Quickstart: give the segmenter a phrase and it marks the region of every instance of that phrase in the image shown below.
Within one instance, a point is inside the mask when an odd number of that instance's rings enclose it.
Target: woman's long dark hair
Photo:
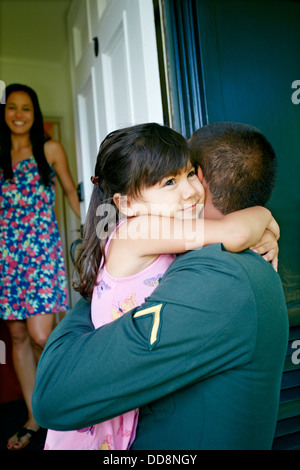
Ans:
[[[153,186],[166,176],[175,175],[181,170],[186,167],[191,157],[189,144],[184,137],[170,128],[154,123],[147,123],[134,126],[112,132],[105,138],[100,147],[95,168],[95,175],[98,184],[94,186],[84,228],[83,240],[76,266],[78,278],[73,287],[85,298],[89,298],[95,285],[100,265],[104,260],[104,250],[107,239],[119,219],[119,212],[113,201],[114,194],[118,192],[122,195],[133,196],[139,195],[141,189]]]
[[[31,99],[34,111],[34,121],[30,131],[30,138],[32,146],[33,155],[36,161],[41,179],[45,186],[49,186],[51,178],[52,170],[46,159],[44,152],[44,144],[47,138],[44,132],[43,119],[37,95],[33,89],[25,85],[16,83],[7,86],[5,92],[6,101],[11,93],[21,91],[27,93]],[[11,159],[11,132],[5,121],[5,104],[0,104],[0,166],[3,170],[4,178],[9,179],[13,178],[13,175]]]

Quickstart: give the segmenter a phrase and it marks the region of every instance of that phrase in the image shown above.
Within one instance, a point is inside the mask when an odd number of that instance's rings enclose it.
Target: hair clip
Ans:
[[[91,176],[91,182],[95,185],[99,185],[99,177],[97,176]]]

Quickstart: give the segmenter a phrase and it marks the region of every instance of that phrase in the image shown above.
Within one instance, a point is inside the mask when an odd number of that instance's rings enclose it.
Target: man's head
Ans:
[[[230,122],[216,122],[203,127],[196,131],[190,139],[190,143],[194,152],[194,163],[201,167],[203,174],[203,182],[206,192],[206,207],[209,211],[211,204],[216,212],[225,215],[231,212],[257,205],[264,206],[270,197],[275,183],[277,168],[275,152],[270,144],[260,131],[250,125]]]

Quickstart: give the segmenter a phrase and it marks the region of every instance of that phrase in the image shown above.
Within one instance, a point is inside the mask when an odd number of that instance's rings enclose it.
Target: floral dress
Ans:
[[[50,186],[46,187],[42,184],[35,159],[31,157],[13,164],[13,180],[4,180],[2,169],[0,172],[0,318],[7,320],[22,320],[38,314],[65,312],[68,308],[67,280],[61,243],[54,211],[55,197],[55,185],[54,170]]]

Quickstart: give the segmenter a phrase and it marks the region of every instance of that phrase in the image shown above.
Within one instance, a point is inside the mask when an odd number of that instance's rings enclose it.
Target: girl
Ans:
[[[18,83],[6,87],[6,105],[0,104],[0,290],[1,318],[5,320],[12,338],[12,351],[14,367],[19,380],[28,410],[28,419],[22,428],[9,439],[7,448],[19,450],[26,447],[39,428],[32,415],[31,401],[35,378],[36,365],[53,325],[53,313],[68,311],[67,282],[61,243],[54,212],[55,194],[55,174],[57,175],[71,207],[78,217],[80,216],[79,202],[75,185],[70,172],[66,155],[63,148],[58,142],[45,138],[42,116],[37,95],[30,87]]]
[[[189,145],[183,137],[171,129],[155,124],[144,124],[116,131],[108,135],[101,145],[95,169],[94,188],[87,216],[81,254],[77,263],[79,276],[76,288],[86,298],[92,297],[92,319],[96,328],[110,322],[141,303],[151,293],[177,253],[198,248],[206,244],[222,242],[230,251],[239,251],[251,246],[259,240],[267,227],[277,234],[277,225],[269,211],[261,207],[252,208],[228,215],[218,221],[204,221],[199,217],[204,201],[204,190],[191,163]],[[45,449],[66,449],[127,450],[134,440],[139,410],[134,410],[123,415],[79,431],[56,432],[48,431]]]

